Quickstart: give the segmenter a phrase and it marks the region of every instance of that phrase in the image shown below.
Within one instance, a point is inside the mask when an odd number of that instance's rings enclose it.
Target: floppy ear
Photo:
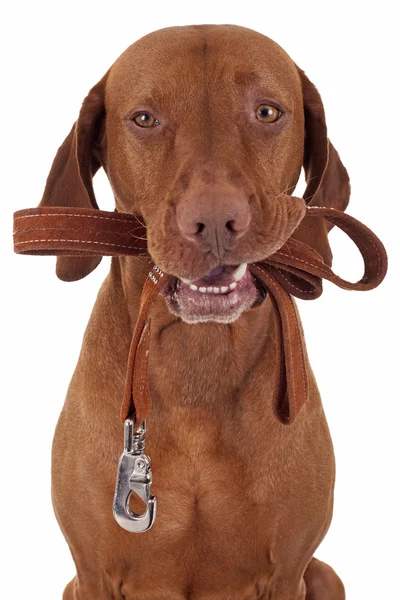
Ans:
[[[74,124],[69,134],[57,152],[48,176],[40,207],[59,206],[85,208],[98,208],[91,180],[101,165],[99,146],[103,141],[99,138],[104,131],[105,111],[104,99],[107,74],[92,88],[82,104],[78,119]],[[56,272],[58,277],[65,281],[74,281],[84,277],[94,270],[101,260],[101,257],[77,257],[59,256],[57,260]]]
[[[350,195],[350,185],[348,173],[342,163],[336,150],[327,137],[327,129],[324,110],[320,95],[316,88],[301,69],[298,69],[302,85],[305,125],[304,155],[303,164],[307,185],[303,197],[308,205],[330,207],[344,211],[347,206]],[[315,248],[322,256],[325,262],[331,266],[332,257],[327,234],[333,225],[326,225],[322,219],[310,219],[306,217],[296,232],[296,238]]]

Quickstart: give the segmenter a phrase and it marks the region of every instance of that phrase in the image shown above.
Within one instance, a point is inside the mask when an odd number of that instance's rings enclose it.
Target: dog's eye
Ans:
[[[266,123],[272,123],[278,120],[282,114],[281,111],[274,106],[265,104],[259,106],[256,110],[256,118],[260,121]]]
[[[153,116],[148,113],[142,113],[135,115],[132,120],[140,127],[145,128],[153,127],[157,125],[159,125],[159,121],[154,118]]]

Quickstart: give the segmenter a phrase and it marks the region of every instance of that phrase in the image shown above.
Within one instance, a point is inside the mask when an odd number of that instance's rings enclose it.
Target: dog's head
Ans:
[[[323,105],[315,87],[282,49],[267,37],[247,29],[234,26],[192,26],[164,29],[144,37],[126,50],[84,100],[78,119],[57,154],[48,178],[41,205],[97,207],[91,179],[101,166],[105,169],[114,193],[117,211],[141,215],[146,222],[149,252],[156,263],[175,278],[167,293],[169,309],[187,322],[214,321],[230,322],[255,303],[258,293],[246,265],[263,259],[280,248],[292,234],[312,245],[330,262],[330,253],[326,229],[322,222],[309,227],[304,219],[306,202],[345,209],[349,196],[349,184],[346,171],[327,136]],[[59,257],[57,273],[63,280],[79,279],[93,270],[101,259]],[[302,199],[291,196],[303,165],[308,186]]]

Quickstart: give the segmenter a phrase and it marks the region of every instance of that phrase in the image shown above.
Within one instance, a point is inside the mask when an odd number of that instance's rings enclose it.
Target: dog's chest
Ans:
[[[154,424],[147,449],[152,459],[153,481],[152,492],[158,496],[158,512],[156,522],[150,531],[132,540],[131,556],[132,576],[138,561],[142,564],[140,581],[142,581],[142,569],[148,570],[149,582],[155,577],[159,586],[161,581],[170,589],[173,580],[175,589],[192,589],[191,597],[203,597],[206,589],[210,598],[230,597],[228,587],[224,595],[222,591],[224,585],[238,590],[238,597],[252,599],[268,597],[260,594],[272,586],[275,569],[273,558],[276,522],[268,508],[269,500],[265,497],[261,503],[257,489],[257,472],[226,440],[218,419],[205,420],[201,412],[192,407],[188,410],[172,410],[169,417],[175,421],[175,426],[169,421],[164,423],[164,433]],[[134,575],[131,583],[127,580],[124,587],[126,597],[133,600],[140,597],[144,590],[139,589]],[[185,593],[176,591],[176,598],[186,598]]]
[[[117,435],[110,438],[111,450],[108,460],[107,490],[102,483],[98,491],[104,510],[103,516],[91,524],[90,531],[96,535],[96,555],[101,556],[101,568],[123,583],[121,588],[126,600],[161,599],[160,590],[169,590],[168,598],[233,598],[232,589],[239,599],[270,598],[277,571],[282,568],[288,546],[297,561],[316,545],[330,510],[329,490],[331,483],[330,466],[319,472],[316,468],[316,457],[327,465],[328,461],[321,451],[323,438],[312,425],[306,429],[301,424],[288,428],[278,424],[271,410],[275,363],[261,350],[267,336],[259,336],[258,343],[248,343],[244,332],[218,334],[207,340],[201,340],[191,333],[179,344],[167,335],[150,349],[150,388],[153,405],[148,423],[146,451],[151,457],[153,476],[152,493],[158,496],[158,514],[153,528],[144,534],[126,534],[112,522],[109,499],[115,480],[115,466],[109,459],[120,452]],[[102,418],[97,437],[104,452],[102,434],[108,427],[107,415],[118,411],[119,395],[115,369],[107,373],[107,393],[104,398],[104,413],[94,412]],[[108,397],[115,394],[113,409]],[[95,397],[98,408],[99,393]]]
[[[173,581],[174,595],[169,596],[178,599],[189,597],[185,590],[191,589],[190,598],[233,598],[253,600],[273,597],[273,589],[282,564],[281,550],[287,545],[298,546],[299,554],[304,552],[301,544],[308,546],[311,542],[302,538],[304,525],[296,515],[291,497],[296,495],[298,485],[292,473],[300,468],[303,477],[307,472],[288,455],[286,467],[282,464],[277,472],[276,454],[256,447],[249,429],[246,436],[236,427],[236,444],[232,443],[231,432],[227,433],[223,421],[203,414],[201,409],[192,408],[171,409],[168,420],[154,420],[147,449],[152,458],[153,472],[153,491],[158,497],[158,513],[155,525],[147,534],[135,536],[130,547],[130,575],[124,583],[124,594],[130,600],[136,600],[143,597],[142,580],[155,581],[169,590]],[[305,510],[305,520],[310,519],[312,508]],[[310,495],[317,482],[310,480]],[[140,584],[135,574],[140,563]],[[321,522],[318,517],[315,530],[320,530]],[[317,533],[307,524],[312,537]],[[149,598],[158,598],[156,591]],[[290,490],[290,478],[294,488]],[[327,511],[324,505],[321,515]],[[120,559],[126,561],[126,555]]]

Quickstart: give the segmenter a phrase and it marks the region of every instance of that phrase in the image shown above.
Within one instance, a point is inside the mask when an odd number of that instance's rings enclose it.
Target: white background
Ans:
[[[279,42],[319,88],[324,102],[330,136],[351,176],[352,197],[348,211],[371,227],[385,242],[391,262],[388,277],[380,288],[369,293],[346,292],[326,283],[322,298],[311,303],[299,302],[312,364],[320,387],[336,451],[337,471],[335,512],[330,531],[316,554],[334,566],[345,582],[349,600],[372,600],[400,597],[398,585],[399,488],[398,483],[399,434],[398,349],[398,230],[399,110],[397,23],[392,2],[291,1],[215,2],[108,2],[16,2],[8,5],[2,17],[1,48],[2,111],[1,160],[2,207],[0,260],[2,277],[1,310],[2,371],[1,434],[1,541],[3,545],[1,594],[3,598],[57,600],[75,570],[52,512],[50,496],[50,451],[53,432],[80,347],[82,335],[98,289],[108,270],[107,258],[91,276],[72,285],[58,281],[54,273],[54,257],[19,257],[12,254],[12,211],[38,205],[53,157],[77,116],[83,98],[125,48],[147,32],[170,25],[200,23],[234,23],[254,28]],[[359,257],[341,233],[332,233],[336,270],[354,279],[362,273]],[[94,181],[100,208],[112,209],[112,195],[103,172]]]

